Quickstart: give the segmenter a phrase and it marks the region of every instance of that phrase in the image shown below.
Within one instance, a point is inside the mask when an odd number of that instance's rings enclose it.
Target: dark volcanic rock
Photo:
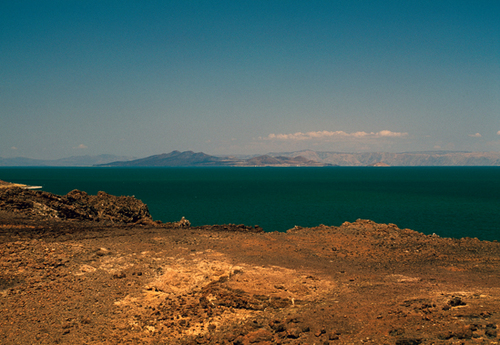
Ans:
[[[449,302],[448,300],[448,305],[452,307],[461,306],[467,305],[466,304],[466,303],[462,301],[463,300],[459,297],[453,297]]]
[[[422,339],[414,338],[404,338],[396,341],[396,345],[417,345],[422,343]]]
[[[78,190],[74,190],[70,192],[65,196],[60,196],[50,193],[42,191],[36,191],[18,188],[8,188],[6,189],[0,189],[0,208],[7,211],[12,211],[32,216],[38,219],[69,219],[88,220],[102,222],[122,223],[151,222],[153,221],[146,205],[139,200],[132,197],[124,196],[113,196],[103,192],[98,192],[98,194],[93,196]]]
[[[241,224],[235,225],[237,224],[223,224],[219,225],[206,225],[195,228],[202,230],[221,231],[247,232],[254,233],[261,233],[265,231],[259,226],[257,225],[253,226],[248,226]]]

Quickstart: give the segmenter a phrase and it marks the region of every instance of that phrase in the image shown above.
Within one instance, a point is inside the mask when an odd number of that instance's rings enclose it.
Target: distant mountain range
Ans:
[[[379,152],[353,153],[325,152],[320,152],[309,150],[284,153],[270,153],[271,156],[278,155],[280,156],[291,157],[299,155],[309,160],[341,166],[500,166],[500,152],[470,152],[448,151],[430,151],[397,153]]]
[[[500,152],[468,152],[446,151],[407,152],[399,153],[377,152],[356,153],[326,152],[306,150],[290,152],[270,153],[265,155],[242,157],[229,156],[223,157],[209,155],[202,152],[187,151],[183,152],[177,151],[136,159],[130,157],[109,155],[89,156],[76,156],[55,160],[41,160],[18,157],[19,158],[0,158],[0,166],[76,166],[127,167],[196,166],[339,166],[476,166],[500,166]]]

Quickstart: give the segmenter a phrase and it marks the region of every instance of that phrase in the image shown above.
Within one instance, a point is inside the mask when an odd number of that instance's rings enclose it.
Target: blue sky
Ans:
[[[259,154],[306,149],[349,152],[380,151],[396,152],[434,150],[500,151],[500,1],[356,1],[293,1],[277,0],[255,1],[186,1],[0,0],[0,157],[23,157],[50,159],[79,155],[114,154],[141,157],[176,150],[202,151],[211,154]]]

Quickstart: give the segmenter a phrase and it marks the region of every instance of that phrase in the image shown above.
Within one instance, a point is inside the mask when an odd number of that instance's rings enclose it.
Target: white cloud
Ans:
[[[387,137],[401,137],[406,136],[409,134],[406,132],[394,132],[387,130],[383,130],[375,134],[378,136]]]
[[[11,150],[17,150],[17,147],[13,146],[12,145]]]
[[[403,137],[409,134],[406,132],[394,132],[387,130],[383,130],[378,132],[367,132],[361,131],[350,133],[342,131],[322,131],[310,132],[302,133],[304,132],[299,132],[288,134],[276,134],[272,133],[265,139],[272,140],[319,140],[323,139],[346,138],[370,138],[393,137]]]
[[[474,133],[476,134],[469,134],[469,137],[478,137],[478,138],[483,136],[479,133]]]
[[[500,135],[500,129],[497,133],[497,135]]]
[[[87,145],[81,144],[76,147],[73,148],[75,149],[86,149],[89,147],[85,146]]]

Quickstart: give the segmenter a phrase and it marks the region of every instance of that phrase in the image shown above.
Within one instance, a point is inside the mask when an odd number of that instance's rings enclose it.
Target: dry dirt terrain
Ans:
[[[153,222],[144,207],[133,200],[113,197],[106,194],[91,196],[74,191],[64,197],[13,188],[0,193],[0,344],[322,344],[498,344],[500,313],[500,243],[470,239],[452,239],[429,236],[391,224],[378,224],[368,220],[360,220],[337,227],[295,228],[285,233],[264,233],[259,228],[231,225],[191,227],[187,221],[171,224]],[[121,217],[122,208],[128,209]]]

